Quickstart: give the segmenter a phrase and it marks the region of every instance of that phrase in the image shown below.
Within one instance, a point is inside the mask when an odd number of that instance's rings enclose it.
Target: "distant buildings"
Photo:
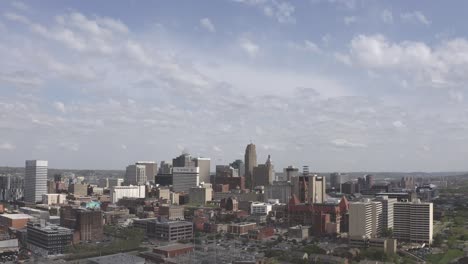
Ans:
[[[199,167],[173,167],[173,182],[172,186],[174,192],[184,192],[188,193],[191,187],[198,186],[200,182],[199,179]]]
[[[197,205],[205,205],[207,202],[212,200],[213,196],[213,189],[211,184],[209,183],[205,183],[198,186],[192,187],[191,187],[189,191],[189,200],[190,204]]]
[[[245,175],[245,165],[243,161],[239,159],[238,159],[229,164],[231,167],[238,170],[238,174],[239,176],[244,177]]]
[[[258,164],[260,165],[254,167],[253,170],[252,182],[254,188],[258,186],[267,186],[272,184],[275,176],[274,168],[271,159],[270,155],[269,154],[267,160],[265,164]]]
[[[27,160],[26,163],[25,172],[24,197],[24,201],[30,203],[36,203],[42,201],[42,195],[47,193],[47,182],[48,162],[44,160]]]
[[[146,171],[146,166],[141,164],[133,164],[135,165],[130,165],[126,167],[125,180],[125,184],[128,185],[143,185],[145,184],[147,180]]]
[[[227,191],[235,189],[245,189],[245,177],[241,176],[239,176],[239,169],[237,169],[229,165],[217,165],[216,168],[216,174],[212,177],[211,182],[215,185],[228,185],[226,192]]]
[[[349,208],[349,236],[357,238],[375,238],[381,236],[382,226],[382,204],[379,202],[370,201],[369,199],[364,199],[363,201],[350,203]]]
[[[405,176],[404,178],[403,176],[400,182],[400,187],[404,189],[413,189],[415,188],[415,184],[414,177],[410,176]]]
[[[154,161],[138,161],[134,164],[137,165],[141,165],[145,166],[145,178],[146,178],[144,182],[141,181],[137,183],[139,184],[145,184],[147,180],[148,181],[153,180],[156,175],[158,172],[157,163]]]
[[[120,199],[124,197],[145,198],[146,194],[146,189],[144,185],[140,185],[138,186],[115,186],[110,189],[111,203],[115,203]]]
[[[2,175],[4,176],[0,176],[0,200],[5,201],[15,201],[20,200],[23,198],[24,194],[24,178],[18,176],[8,175]]]
[[[43,194],[42,199],[42,203],[48,205],[54,205],[63,204],[67,201],[66,196],[66,194],[58,194],[52,193],[54,194]]]
[[[331,173],[330,176],[330,187],[335,189],[336,191],[341,192],[342,192],[342,184],[345,183],[345,178],[347,178],[346,175],[339,173]]]
[[[291,166],[287,166],[289,167],[283,169],[283,177],[282,181],[290,181],[291,179],[291,178],[299,176],[299,169],[295,167]]]
[[[245,166],[245,170],[246,188],[251,189],[255,187],[253,183],[253,171],[257,164],[256,146],[255,145],[251,143],[251,144],[247,145],[245,152],[244,160]]]
[[[209,158],[198,157],[194,159],[195,161],[195,166],[198,167],[199,167],[199,181],[202,182],[209,183],[210,181],[210,166],[211,161],[210,158]]]
[[[88,186],[84,184],[80,183],[72,183],[74,184],[70,184],[68,188],[68,192],[71,194],[73,194],[76,196],[86,196],[87,194]]]
[[[292,190],[292,194],[298,198],[301,203],[307,203],[311,204],[316,203],[323,203],[326,199],[326,182],[325,177],[321,176],[313,175],[303,175],[291,178]]]
[[[264,193],[265,196],[265,200],[273,199],[277,199],[282,203],[287,203],[289,200],[291,196],[291,188],[292,186],[290,182],[284,181],[276,181],[271,185],[265,186]]]
[[[433,237],[433,204],[422,202],[418,199],[416,199],[411,202],[396,202],[394,205],[394,225],[393,232],[394,238],[402,241],[419,242],[427,243],[431,244]]]

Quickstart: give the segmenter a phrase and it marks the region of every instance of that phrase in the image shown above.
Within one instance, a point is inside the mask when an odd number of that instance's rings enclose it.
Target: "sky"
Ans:
[[[468,7],[467,1],[420,1],[316,0],[290,1],[283,0],[117,1],[10,1],[0,1],[0,166],[24,166],[25,159],[46,159],[53,168],[121,169],[138,160],[170,160],[184,151],[196,156],[211,157],[212,166],[243,158],[246,145],[251,142],[256,143],[258,162],[263,164],[270,153],[277,172],[288,165],[300,167],[308,165],[311,171],[468,171],[468,106],[467,102],[468,64],[468,31],[465,11]]]

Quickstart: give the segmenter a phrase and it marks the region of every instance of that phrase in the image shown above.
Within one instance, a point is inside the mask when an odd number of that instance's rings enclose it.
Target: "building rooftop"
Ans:
[[[128,254],[123,253],[119,253],[117,254],[99,257],[92,258],[88,259],[89,263],[100,264],[114,264],[118,263],[135,264],[141,264],[145,263],[145,259],[140,257]]]
[[[189,248],[193,248],[193,245],[189,244],[185,244],[177,243],[175,244],[174,244],[163,246],[157,247],[154,249],[165,251],[171,251],[176,250]]]
[[[27,214],[2,214],[1,216],[6,218],[14,220],[17,219],[30,219],[34,217]]]

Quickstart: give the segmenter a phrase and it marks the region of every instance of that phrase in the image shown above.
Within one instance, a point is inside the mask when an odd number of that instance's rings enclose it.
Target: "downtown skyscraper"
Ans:
[[[244,162],[245,164],[245,174],[246,188],[251,189],[254,187],[253,184],[253,171],[257,164],[256,146],[252,143],[251,143],[247,145],[245,152]]]
[[[42,195],[47,193],[47,181],[48,165],[48,161],[42,160],[27,160],[25,169],[24,194],[24,201],[30,203],[42,202]]]

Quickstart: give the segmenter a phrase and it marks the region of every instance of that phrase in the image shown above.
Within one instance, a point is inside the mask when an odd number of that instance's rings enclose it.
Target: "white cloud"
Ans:
[[[29,23],[29,19],[24,16],[17,14],[13,12],[5,12],[4,15],[5,18],[11,21],[19,22],[24,24],[28,24]]]
[[[357,5],[356,2],[356,0],[311,0],[312,3],[321,3],[323,2],[336,5],[340,7],[343,7],[347,9],[355,9]]]
[[[387,24],[393,24],[393,15],[391,11],[387,9],[386,9],[382,11],[381,16],[382,21]]]
[[[346,18],[345,16],[343,20],[345,24],[345,25],[349,25],[357,22],[357,17],[355,16],[346,16]]]
[[[351,59],[348,55],[337,52],[333,54],[334,58],[338,61],[349,66],[350,65],[352,65]]]
[[[316,53],[320,53],[321,51],[321,50],[317,44],[312,41],[308,40],[306,40],[302,43],[289,42],[288,45],[291,48],[295,50],[309,52]]]
[[[403,13],[400,15],[401,19],[405,22],[417,22],[426,25],[430,25],[431,23],[431,21],[420,11],[416,11],[412,12],[409,12]]]
[[[295,23],[296,19],[294,15],[295,11],[294,5],[290,2],[278,0],[235,0],[233,1],[241,3],[261,9],[265,16],[270,17],[276,19],[280,23]]]
[[[66,150],[71,151],[78,151],[79,149],[79,144],[78,144],[74,142],[63,142],[59,144],[60,147]]]
[[[345,139],[339,138],[341,139],[335,139],[330,141],[331,144],[336,147],[345,148],[366,148],[367,146],[366,144],[353,142],[349,141]]]
[[[66,113],[66,108],[63,102],[56,101],[58,102],[54,102],[53,105],[56,110],[62,113]]]
[[[215,31],[216,33],[216,29],[214,25],[209,18],[203,18],[201,19],[200,20],[200,25],[204,28],[210,32],[214,33]]]
[[[353,62],[372,70],[376,70],[385,71],[389,73],[398,74],[398,79],[403,80],[412,79],[412,86],[447,87],[464,87],[468,77],[465,73],[468,68],[468,40],[461,38],[445,40],[440,43],[436,44],[432,47],[423,42],[403,41],[398,43],[389,41],[384,35],[359,35],[353,38],[350,45],[350,56]]]
[[[396,128],[405,128],[406,126],[402,121],[398,120],[397,120],[393,122],[392,121],[392,125]]]
[[[123,144],[122,143],[120,147],[122,148],[120,149],[127,150],[127,145]]]
[[[23,87],[35,87],[41,85],[43,82],[43,80],[39,78],[34,74],[30,72],[22,71],[14,71],[16,72],[4,73],[0,73],[0,82],[4,82],[12,84]]]
[[[213,151],[218,152],[222,152],[222,149],[218,146],[214,146],[212,147]]]
[[[260,49],[260,47],[256,44],[254,43],[250,40],[246,38],[242,38],[239,42],[240,47],[251,57],[255,57],[258,53]]]
[[[449,97],[453,100],[460,103],[463,102],[464,98],[464,96],[462,92],[457,90],[450,90],[449,93]]]
[[[0,144],[0,150],[5,150],[10,151],[16,149],[16,146],[8,142],[4,142]]]
[[[25,11],[29,10],[29,6],[22,2],[18,1],[13,1],[11,4],[13,7],[21,11]]]

